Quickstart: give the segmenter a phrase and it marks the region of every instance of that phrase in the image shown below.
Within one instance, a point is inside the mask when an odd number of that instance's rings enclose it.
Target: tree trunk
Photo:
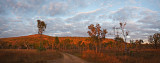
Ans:
[[[96,54],[98,50],[98,49],[96,45]]]
[[[96,53],[98,53],[98,44],[96,44]]]
[[[127,46],[126,37],[125,40],[125,55],[127,52]]]
[[[157,50],[157,40],[155,40],[155,47]]]
[[[99,39],[99,52],[101,52],[101,41]]]

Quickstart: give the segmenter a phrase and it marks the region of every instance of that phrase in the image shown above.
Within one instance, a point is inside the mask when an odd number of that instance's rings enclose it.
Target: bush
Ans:
[[[37,50],[41,52],[42,51],[46,51],[46,48],[42,47],[38,47]]]
[[[40,46],[36,49],[39,49],[37,50],[41,52],[42,51],[46,51],[46,48],[42,46],[44,45],[40,42]]]

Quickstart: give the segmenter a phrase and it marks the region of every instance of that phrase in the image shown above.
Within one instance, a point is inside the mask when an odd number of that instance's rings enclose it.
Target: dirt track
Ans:
[[[51,60],[47,62],[50,63],[89,63],[83,60],[82,59],[70,54],[66,53],[61,53],[63,56],[63,58],[55,60]]]

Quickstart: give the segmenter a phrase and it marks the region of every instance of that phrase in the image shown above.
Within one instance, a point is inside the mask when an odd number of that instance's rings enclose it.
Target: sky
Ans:
[[[119,27],[119,22],[126,22],[127,24],[125,28],[126,31],[129,31],[129,35],[126,40],[134,39],[134,40],[138,39],[142,39],[147,42],[147,39],[149,35],[153,35],[155,33],[160,33],[160,0],[0,0],[0,38],[14,37],[30,35],[36,34],[38,33],[37,24],[37,20],[42,20],[47,24],[47,28],[43,34],[51,36],[57,36],[62,37],[71,36],[76,37],[74,36],[85,37],[89,37],[88,33],[87,35],[88,27],[91,24],[97,25],[95,24],[99,23],[102,29],[107,29],[108,33],[106,35],[107,38],[113,38],[114,36],[113,27]],[[121,35],[121,31],[119,30],[120,35]]]

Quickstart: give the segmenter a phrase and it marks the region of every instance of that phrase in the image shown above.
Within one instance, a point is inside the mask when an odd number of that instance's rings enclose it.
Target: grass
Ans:
[[[77,51],[73,51],[73,50],[69,52],[68,53],[72,54],[81,58],[89,62],[94,63],[160,63],[160,59],[159,61],[160,55],[160,49],[144,49],[140,50],[137,51],[133,50],[132,49],[132,54],[130,54],[124,55],[122,51],[120,53],[120,51],[118,52],[114,50],[104,50],[103,52],[99,53],[95,53],[94,50],[88,50],[84,51],[81,53]]]
[[[159,61],[160,55],[160,49],[142,49],[137,51],[135,50],[131,50],[133,51],[132,54],[124,55],[123,56],[123,52],[118,52],[114,50],[104,50],[103,52],[99,53],[95,53],[95,51],[93,50],[86,50],[81,52],[77,50],[67,50],[62,52],[64,52],[72,54],[81,58],[89,62],[94,63],[160,63],[160,59]],[[0,49],[0,63],[45,63],[49,60],[52,60],[57,59],[62,57],[62,55],[54,50],[48,50],[40,52],[35,49],[27,49],[29,50],[25,49]]]
[[[48,50],[40,52],[36,50],[31,49],[33,50],[21,49],[0,49],[0,63],[46,63],[48,59],[49,60],[52,60],[57,59],[62,57],[62,55],[54,50]]]
[[[121,61],[125,61],[122,63],[160,63],[159,57],[160,59],[160,55],[159,52],[160,54],[160,49],[142,49],[144,50],[134,51],[132,55],[127,55],[125,60],[125,57],[121,56],[117,56]]]

